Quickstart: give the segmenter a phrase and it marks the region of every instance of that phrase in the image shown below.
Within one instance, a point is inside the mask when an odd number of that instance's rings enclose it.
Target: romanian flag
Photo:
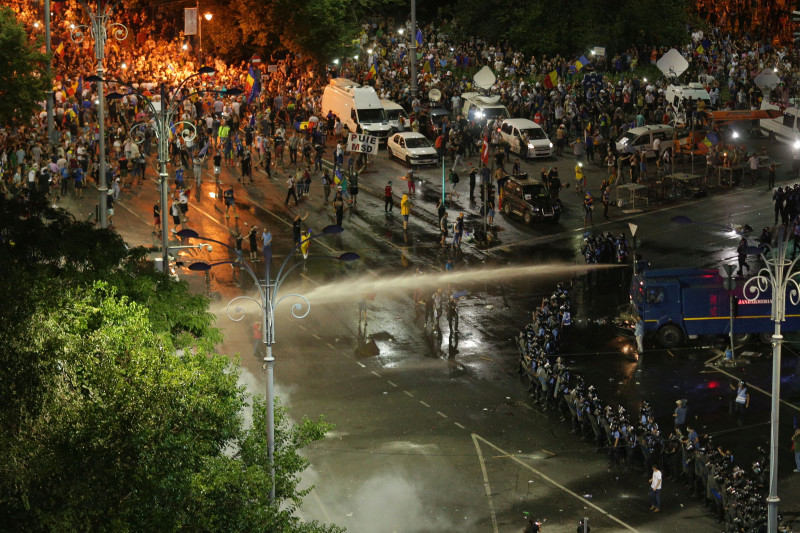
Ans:
[[[245,93],[249,96],[254,86],[256,77],[252,65],[249,68],[248,74],[245,81]]]
[[[545,76],[543,82],[546,89],[551,89],[557,85],[558,76],[555,70]]]
[[[79,96],[82,95],[83,91],[83,78],[82,74],[80,74],[77,83],[76,91]]]
[[[431,71],[431,66],[430,61],[427,61],[427,60],[423,62],[423,66],[422,71],[424,73],[430,73]]]
[[[251,85],[251,89],[247,99],[247,103],[249,104],[256,98],[260,95],[262,87],[261,86],[261,82],[259,77],[255,77]],[[248,79],[250,78],[251,74],[248,72]],[[251,69],[252,72],[252,66]],[[252,73],[255,74],[255,72]]]
[[[376,71],[374,63],[370,68],[366,76],[366,79],[369,80],[376,76]]]
[[[423,34],[421,30],[422,29],[418,29],[416,35],[416,40],[419,46],[421,46],[422,45],[424,41]]]
[[[66,92],[68,96],[73,96],[76,94],[78,86],[78,82],[77,81],[72,84],[66,89]]]
[[[584,67],[589,64],[589,60],[584,56],[582,55],[575,63],[576,70],[579,72]]]
[[[64,44],[62,41],[57,47],[55,50],[56,55],[63,59],[65,53],[65,49]]]
[[[705,51],[705,49],[702,43],[701,44],[700,43],[696,49],[696,52],[699,54],[703,54]]]

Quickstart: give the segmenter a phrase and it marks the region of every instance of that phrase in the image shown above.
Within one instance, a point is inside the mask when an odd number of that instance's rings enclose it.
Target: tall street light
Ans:
[[[86,0],[77,0],[90,20],[91,26],[83,25],[76,25],[71,32],[71,39],[76,43],[81,43],[84,38],[84,30],[89,29],[95,43],[95,53],[97,78],[102,79],[104,75],[104,64],[105,46],[109,30],[114,38],[120,41],[124,40],[128,34],[128,28],[120,23],[109,23],[109,17],[121,0],[108,1],[104,0],[96,0],[96,10],[92,10]],[[99,204],[99,220],[102,228],[107,228],[107,193],[105,139],[105,105],[102,80],[97,83],[98,101],[99,143],[99,177],[98,182]]]
[[[211,21],[214,15],[210,12],[206,12],[206,13],[198,17],[199,22],[198,27],[198,43],[199,55],[202,62],[202,55],[203,51],[202,44],[202,23],[204,18],[207,21]],[[199,1],[198,3],[198,15],[199,15]]]
[[[274,368],[275,360],[272,354],[272,346],[275,340],[275,309],[284,298],[293,298],[300,301],[291,306],[291,315],[298,319],[306,317],[310,311],[310,301],[300,294],[288,294],[280,297],[280,288],[290,273],[305,263],[299,262],[286,269],[290,260],[300,248],[300,244],[296,245],[289,253],[283,262],[274,280],[270,278],[270,258],[265,256],[265,276],[263,280],[259,279],[249,263],[242,257],[242,252],[222,242],[200,236],[194,230],[185,229],[178,232],[179,237],[199,239],[220,244],[235,253],[236,259],[232,261],[224,261],[210,264],[203,262],[192,263],[188,268],[193,271],[207,271],[216,266],[229,264],[240,268],[249,274],[258,289],[258,300],[248,296],[240,296],[233,299],[226,305],[226,313],[232,321],[242,321],[246,315],[243,309],[237,303],[243,299],[256,303],[261,310],[262,326],[262,342],[266,348],[265,364],[266,378],[267,427],[268,453],[271,480],[270,501],[275,501],[274,432],[275,427],[274,414]],[[342,233],[343,229],[336,225],[329,225],[320,232],[307,238],[311,240],[324,236]],[[346,252],[338,256],[314,256],[346,262],[359,260],[358,253]],[[233,303],[233,314],[229,311]]]
[[[167,273],[169,262],[168,193],[169,188],[167,166],[169,159],[169,141],[172,131],[172,127],[182,126],[184,132],[190,132],[183,136],[188,140],[193,140],[197,134],[196,126],[190,122],[184,121],[173,122],[173,117],[180,114],[179,106],[183,101],[196,95],[209,94],[219,94],[227,96],[236,96],[243,93],[242,89],[235,88],[219,90],[203,90],[194,92],[184,97],[180,97],[181,90],[188,81],[199,76],[213,74],[217,71],[213,67],[205,66],[200,68],[198,72],[184,79],[173,92],[169,93],[166,86],[163,82],[159,88],[160,101],[155,101],[136,90],[132,84],[123,81],[111,79],[105,80],[95,76],[86,77],[86,81],[115,83],[126,87],[147,105],[153,116],[152,122],[143,123],[139,122],[132,127],[130,133],[132,140],[138,144],[144,141],[143,129],[147,127],[151,128],[155,134],[158,142],[159,179],[162,229],[162,271]],[[122,99],[124,95],[117,92],[113,92],[108,95],[109,100]]]
[[[744,286],[744,296],[749,302],[764,297],[770,297],[767,293],[771,290],[771,318],[774,322],[774,332],[772,338],[773,353],[771,407],[771,419],[770,423],[771,435],[770,471],[769,495],[767,499],[768,507],[768,532],[773,533],[778,531],[778,508],[780,500],[777,493],[778,473],[778,453],[780,393],[781,350],[783,339],[781,332],[781,322],[785,321],[786,295],[788,291],[790,303],[795,306],[800,302],[800,271],[794,271],[800,256],[791,261],[786,257],[789,237],[782,225],[778,232],[776,248],[766,247],[760,255],[765,265],[755,276],[749,279]]]

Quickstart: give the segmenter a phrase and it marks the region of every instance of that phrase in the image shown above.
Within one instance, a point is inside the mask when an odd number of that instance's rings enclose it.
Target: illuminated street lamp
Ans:
[[[188,81],[199,76],[213,74],[217,71],[213,67],[205,66],[200,68],[198,72],[184,79],[172,93],[168,93],[165,84],[161,84],[159,88],[160,101],[155,101],[141,93],[132,84],[118,80],[104,80],[96,76],[87,76],[86,81],[115,83],[126,87],[142,101],[146,104],[153,114],[153,122],[135,124],[130,131],[131,139],[139,145],[144,141],[143,130],[148,127],[153,130],[158,141],[159,180],[162,221],[162,269],[163,273],[168,273],[169,257],[168,200],[167,196],[168,188],[168,179],[167,164],[169,160],[169,141],[173,127],[183,126],[184,138],[188,140],[193,140],[197,133],[196,127],[191,122],[183,121],[173,122],[173,117],[180,114],[179,106],[184,101],[197,95],[208,93],[229,96],[236,96],[243,93],[242,89],[204,90],[194,92],[180,99],[179,97],[181,90]],[[108,95],[109,100],[122,99],[124,95],[117,92],[113,92]],[[189,134],[185,135],[186,130]]]
[[[78,0],[85,13],[91,21],[91,26],[83,25],[71,26],[71,39],[76,43],[81,43],[84,38],[84,29],[90,30],[95,43],[95,53],[97,78],[102,80],[104,73],[104,64],[105,46],[109,31],[116,40],[121,41],[127,37],[129,28],[119,23],[109,23],[109,17],[121,0],[96,0],[96,10],[92,12],[86,0]],[[98,97],[99,147],[99,178],[98,182],[99,204],[99,220],[102,228],[107,228],[107,193],[105,141],[105,100],[102,81],[98,81],[97,86]]]
[[[197,262],[188,266],[189,270],[206,272],[216,266],[229,264],[240,268],[249,274],[258,289],[258,300],[248,296],[239,296],[229,301],[226,307],[226,313],[232,321],[242,321],[247,314],[237,303],[243,299],[256,303],[261,311],[262,327],[262,342],[266,348],[266,355],[264,359],[266,375],[267,433],[271,483],[270,500],[275,501],[274,436],[274,368],[275,360],[272,354],[272,346],[275,340],[275,309],[284,298],[293,298],[300,301],[291,307],[291,315],[298,319],[306,317],[310,311],[310,302],[306,297],[299,294],[290,294],[279,296],[280,288],[291,272],[305,264],[305,261],[296,263],[286,270],[289,261],[300,248],[301,244],[297,244],[285,258],[274,280],[270,279],[270,259],[265,257],[265,275],[263,280],[259,279],[249,263],[244,259],[241,251],[221,242],[200,236],[195,230],[185,229],[178,232],[178,236],[212,242],[222,245],[235,254],[236,260],[213,263]],[[309,236],[308,240],[341,233],[343,229],[337,225],[329,225],[320,232]],[[358,253],[346,252],[338,256],[309,256],[324,258],[342,262],[351,262],[359,259]],[[233,308],[234,315],[230,311],[231,305],[236,303]]]
[[[338,58],[333,60],[333,64],[337,65],[339,64],[339,60]]]

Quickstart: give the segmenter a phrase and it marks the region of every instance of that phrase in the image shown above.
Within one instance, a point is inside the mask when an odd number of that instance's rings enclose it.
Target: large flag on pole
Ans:
[[[256,78],[254,70],[252,66],[250,66],[245,82],[245,93],[249,96],[254,86]]]
[[[422,29],[418,29],[416,35],[416,40],[419,46],[421,46],[422,45],[424,41],[423,34],[421,30]]]
[[[255,77],[254,82],[253,80],[252,86],[247,99],[247,103],[249,104],[256,98],[260,95],[261,89],[261,84],[260,77]],[[248,77],[249,78],[251,74],[249,72]],[[251,72],[252,72],[252,67],[250,68]]]
[[[575,67],[578,72],[587,65],[589,64],[589,60],[583,55],[575,62]]]

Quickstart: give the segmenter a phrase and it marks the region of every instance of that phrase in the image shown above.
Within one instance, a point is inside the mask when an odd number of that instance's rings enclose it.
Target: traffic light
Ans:
[[[791,22],[794,24],[800,24],[800,11],[791,11]],[[793,41],[795,45],[800,45],[800,31],[793,31],[792,35],[793,37]]]

